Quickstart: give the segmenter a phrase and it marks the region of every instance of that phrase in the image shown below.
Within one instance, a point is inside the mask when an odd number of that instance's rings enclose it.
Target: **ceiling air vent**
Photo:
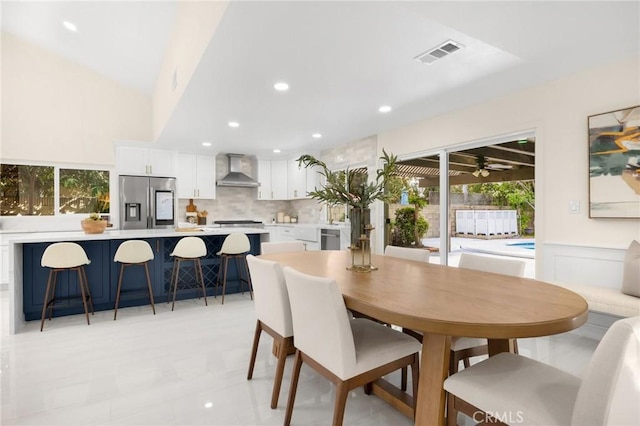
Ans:
[[[459,43],[452,40],[448,40],[435,48],[422,53],[414,58],[416,61],[427,64],[431,64],[437,60],[445,57],[459,50],[465,46]]]

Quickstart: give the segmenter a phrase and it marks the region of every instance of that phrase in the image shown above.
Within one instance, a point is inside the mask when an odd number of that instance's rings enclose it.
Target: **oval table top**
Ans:
[[[334,278],[341,289],[347,307],[385,322],[425,332],[455,336],[498,338],[535,337],[556,334],[577,328],[587,320],[588,306],[585,300],[577,294],[558,286],[531,279],[413,261],[372,254],[372,263],[379,270],[366,273],[347,270],[350,260],[349,251],[305,251],[305,252],[270,254],[262,257],[311,275]]]

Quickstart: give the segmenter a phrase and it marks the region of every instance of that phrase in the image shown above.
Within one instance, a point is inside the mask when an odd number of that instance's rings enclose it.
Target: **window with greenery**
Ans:
[[[19,165],[13,164],[0,164],[0,216],[52,216],[58,214],[89,213],[109,213],[110,206],[109,181],[109,172],[104,170],[70,169],[53,166]]]
[[[60,203],[59,212],[64,214],[71,213],[109,213],[109,172],[101,170],[60,169],[59,199]]]
[[[1,164],[0,169],[0,214],[4,216],[15,216],[20,215],[39,216],[54,215],[55,210],[54,187],[54,167],[48,166],[17,165],[11,164]]]

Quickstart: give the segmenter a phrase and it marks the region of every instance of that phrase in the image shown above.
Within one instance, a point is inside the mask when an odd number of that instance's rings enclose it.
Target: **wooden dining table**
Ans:
[[[451,338],[457,336],[488,338],[489,355],[513,350],[511,339],[545,336],[571,331],[587,321],[588,308],[586,301],[580,296],[561,287],[535,280],[376,255],[372,255],[372,264],[379,269],[368,273],[346,270],[351,258],[348,251],[307,251],[303,252],[271,254],[260,256],[311,275],[333,278],[339,286],[348,308],[386,323],[420,331],[424,334],[415,418],[415,425],[444,425],[446,396],[442,385],[448,375]]]

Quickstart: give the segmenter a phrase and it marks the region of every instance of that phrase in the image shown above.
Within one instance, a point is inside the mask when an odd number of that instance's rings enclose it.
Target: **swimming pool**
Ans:
[[[511,246],[515,246],[531,250],[535,250],[535,242],[521,242],[519,243],[513,243],[507,244],[505,245]]]

